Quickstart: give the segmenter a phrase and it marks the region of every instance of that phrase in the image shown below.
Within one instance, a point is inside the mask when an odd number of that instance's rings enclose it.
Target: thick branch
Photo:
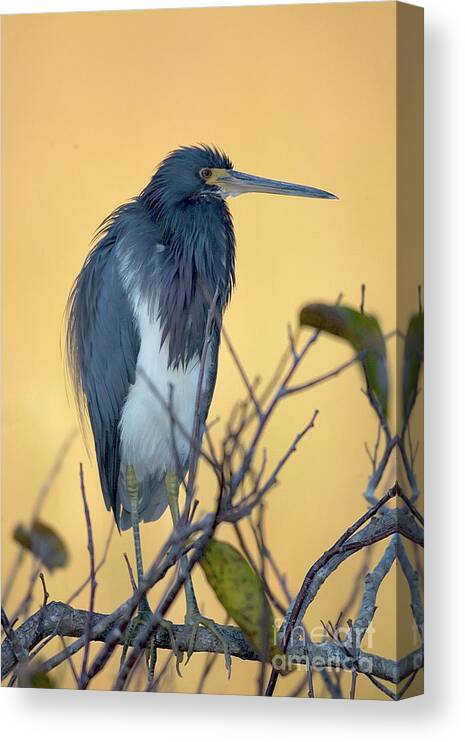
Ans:
[[[423,542],[423,532],[414,519],[410,514],[398,509],[391,509],[378,516],[372,518],[368,524],[349,538],[342,544],[338,544],[335,548],[328,550],[314,566],[305,587],[305,594],[302,599],[294,625],[300,624],[310,603],[314,600],[321,586],[332,573],[352,554],[370,545],[397,533],[422,546]],[[295,604],[291,604],[286,617],[286,622],[293,610]]]
[[[409,585],[411,596],[411,609],[420,635],[423,639],[423,633],[424,615],[422,601],[420,591],[420,578],[418,573],[411,564],[401,539],[399,539],[397,556],[402,569]]]
[[[90,613],[59,602],[51,602],[28,619],[15,632],[16,639],[26,651],[31,651],[43,638],[55,634],[64,637],[80,637],[86,634]],[[358,659],[358,669],[386,681],[397,683],[420,667],[423,661],[423,653],[421,649],[397,661],[392,660],[368,653],[361,652]],[[332,642],[318,644],[293,646],[289,654],[293,662],[304,664],[311,662],[314,668],[335,667],[350,671],[352,662],[338,645]],[[226,625],[222,630],[226,637],[231,655],[243,660],[260,661],[259,655],[249,644],[240,629]],[[199,628],[195,643],[194,652],[223,653],[223,646],[208,630]],[[17,664],[16,656],[10,641],[6,638],[2,644],[2,680]],[[187,651],[192,627],[177,624],[173,628],[177,645],[181,651]],[[166,630],[160,627],[155,638],[157,647],[163,649],[171,649],[170,638]],[[104,614],[94,613],[91,622],[93,627],[109,617]],[[112,629],[110,628],[95,637],[95,641],[104,642]]]
[[[376,601],[379,588],[391,568],[396,556],[397,537],[395,536],[391,541],[380,560],[374,569],[366,575],[365,582],[364,591],[358,615],[353,625],[354,632],[359,646],[372,620],[377,608]]]
[[[290,607],[286,616],[285,627],[282,639],[283,650],[286,651],[295,628],[302,623],[306,610],[315,597],[320,587],[327,578],[348,556],[365,547],[382,540],[391,535],[398,533],[418,544],[423,546],[423,532],[412,515],[396,509],[383,511],[387,502],[401,492],[397,482],[385,495],[350,527],[312,566],[306,574],[299,592]],[[278,678],[277,668],[273,667],[266,691],[266,695],[272,695]],[[363,529],[362,526],[369,520],[370,522]]]

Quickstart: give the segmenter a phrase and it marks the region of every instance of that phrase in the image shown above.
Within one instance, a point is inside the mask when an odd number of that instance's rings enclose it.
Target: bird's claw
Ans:
[[[183,677],[180,671],[180,666],[183,661],[183,653],[178,647],[174,633],[173,628],[173,623],[169,620],[162,617],[159,621],[159,625],[166,630],[169,636],[171,647],[173,653],[176,658],[176,672],[179,677]]]
[[[147,670],[148,682],[152,681],[154,677],[154,672],[157,660],[156,633],[159,625],[165,629],[169,636],[172,649],[176,657],[176,667],[179,675],[178,665],[182,658],[182,653],[180,653],[174,635],[172,622],[164,618],[160,618],[156,624],[145,652]],[[133,618],[127,630],[120,662],[120,667],[124,664],[129,648],[134,642],[137,636],[152,619],[153,615],[150,609],[143,609]]]
[[[195,641],[199,627],[203,627],[209,631],[218,641],[222,645],[228,678],[229,679],[231,675],[231,656],[227,641],[222,632],[221,627],[212,620],[204,616],[197,610],[186,615],[185,619],[186,625],[191,626],[192,630],[187,651],[186,666],[189,661],[194,651],[195,645]]]

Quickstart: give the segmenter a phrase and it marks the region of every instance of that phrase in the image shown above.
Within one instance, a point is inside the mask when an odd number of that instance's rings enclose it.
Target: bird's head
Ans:
[[[147,188],[151,199],[163,207],[178,205],[187,200],[200,197],[206,197],[223,199],[247,193],[262,193],[297,196],[312,198],[336,199],[335,194],[313,187],[255,176],[235,170],[230,159],[219,149],[205,145],[188,147],[182,147],[171,152],[160,165]]]

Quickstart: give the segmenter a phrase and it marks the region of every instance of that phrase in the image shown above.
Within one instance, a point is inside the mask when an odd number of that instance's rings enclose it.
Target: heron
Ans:
[[[253,192],[324,199],[337,199],[333,193],[317,188],[251,175],[234,169],[231,160],[222,150],[210,145],[182,146],[167,155],[139,195],[115,209],[99,227],[91,250],[75,281],[68,301],[67,338],[68,360],[80,413],[90,420],[102,492],[107,510],[111,509],[120,531],[132,528],[138,585],[144,576],[139,523],[158,520],[169,506],[174,528],[180,519],[179,490],[187,471],[191,445],[189,435],[193,429],[202,350],[206,343],[207,353],[201,387],[199,418],[204,430],[216,382],[221,331],[218,322],[208,323],[210,307],[214,299],[217,316],[222,317],[235,285],[235,235],[227,198]],[[186,605],[185,622],[195,631],[200,625],[211,631],[222,644],[226,658],[229,649],[216,623],[200,613],[189,573],[184,582]],[[128,631],[128,643],[152,613],[145,596]]]

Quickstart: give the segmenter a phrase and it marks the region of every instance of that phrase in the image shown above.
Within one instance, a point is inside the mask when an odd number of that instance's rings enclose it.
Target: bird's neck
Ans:
[[[185,364],[201,353],[204,342],[208,315],[212,300],[216,296],[217,309],[222,313],[230,297],[235,282],[235,246],[233,226],[229,209],[222,199],[208,199],[203,197],[186,200],[176,208],[165,210],[162,219],[155,217],[163,232],[162,243],[168,247],[160,256],[159,315],[165,340],[169,345],[170,362],[175,365]]]

